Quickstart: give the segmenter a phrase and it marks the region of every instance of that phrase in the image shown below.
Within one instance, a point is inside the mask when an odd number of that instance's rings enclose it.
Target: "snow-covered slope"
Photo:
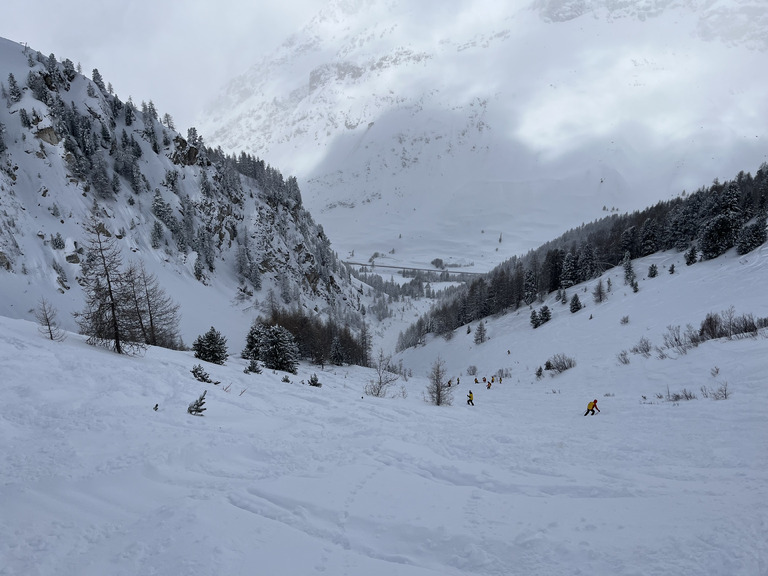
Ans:
[[[391,261],[425,266],[434,258],[486,271],[494,264],[542,244],[567,229],[601,217],[609,210],[632,211],[739,172],[756,170],[766,156],[768,104],[763,70],[768,47],[768,11],[759,0],[677,2],[541,1],[524,5],[486,0],[412,3],[398,0],[333,0],[303,29],[228,85],[200,123],[212,141],[228,150],[243,149],[268,159],[298,177],[307,206],[333,239],[341,255],[367,260],[377,251]]]
[[[42,296],[57,309],[64,328],[75,330],[73,312],[82,310],[84,301],[78,280],[84,245],[83,224],[92,213],[118,238],[124,262],[138,261],[159,278],[159,284],[180,307],[181,335],[188,345],[213,324],[234,343],[243,343],[251,321],[270,307],[269,300],[304,307],[308,314],[326,314],[354,324],[359,315],[358,293],[332,251],[330,241],[302,205],[300,195],[274,166],[266,168],[253,158],[236,169],[233,161],[207,153],[202,138],[186,141],[168,123],[162,124],[146,103],[123,102],[86,77],[76,73],[71,61],[56,62],[30,48],[0,38],[0,77],[3,87],[0,121],[5,149],[0,151],[0,315],[30,319]]]
[[[394,386],[395,398],[364,397],[362,390],[374,373],[358,367],[319,368],[305,364],[284,383],[282,373],[243,374],[244,361],[231,357],[225,366],[204,365],[218,386],[201,384],[188,372],[197,362],[191,354],[151,348],[144,357],[125,357],[85,345],[77,334],[60,343],[43,339],[31,323],[0,317],[0,373],[3,391],[0,424],[0,574],[42,576],[169,574],[306,574],[431,575],[633,576],[649,574],[756,576],[768,573],[768,451],[766,444],[768,337],[709,341],[675,359],[630,355],[630,364],[619,364],[615,355],[645,337],[660,347],[667,325],[698,325],[706,314],[734,306],[737,314],[768,315],[761,287],[768,283],[768,247],[743,256],[728,255],[687,268],[676,254],[660,254],[634,262],[641,291],[627,290],[616,275],[607,301],[596,305],[585,295],[586,308],[573,315],[554,302],[552,321],[533,331],[522,312],[488,320],[489,341],[476,347],[461,329],[449,343],[439,338],[401,357],[414,376]],[[461,377],[452,406],[434,407],[423,402],[427,368],[441,356],[451,378]],[[555,378],[534,379],[534,369],[555,353],[572,355],[577,366]],[[504,379],[489,390],[471,384],[464,370],[473,364],[484,377],[505,369]],[[188,415],[185,408],[207,388],[206,412],[203,418]],[[671,403],[662,397],[687,389],[698,399]],[[716,401],[701,394],[727,385],[729,399]],[[597,397],[600,414],[583,418],[587,402]],[[643,271],[653,262],[661,268],[658,278],[645,279]],[[466,406],[464,396],[472,387],[476,406]],[[322,388],[304,385],[317,372]],[[674,275],[663,268],[675,262]]]

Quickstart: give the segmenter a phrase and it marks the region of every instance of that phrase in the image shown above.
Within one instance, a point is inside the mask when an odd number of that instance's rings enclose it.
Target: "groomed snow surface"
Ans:
[[[464,327],[449,341],[434,339],[401,357],[414,376],[393,386],[394,399],[365,396],[361,390],[374,373],[360,367],[318,367],[305,364],[284,383],[284,373],[245,374],[236,349],[225,366],[201,363],[218,385],[198,383],[189,372],[198,361],[189,353],[150,348],[143,357],[126,357],[86,345],[82,337],[71,333],[63,343],[43,339],[33,323],[0,317],[0,572],[3,576],[300,575],[420,576],[429,575],[767,575],[768,571],[768,343],[765,332],[754,338],[709,341],[675,359],[629,355],[630,364],[620,364],[616,354],[637,344],[642,335],[660,347],[668,325],[698,325],[708,312],[721,312],[732,305],[737,313],[768,317],[764,288],[768,283],[768,246],[741,258],[733,254],[686,268],[679,253],[663,253],[634,263],[641,290],[635,294],[623,284],[622,270],[608,271],[613,287],[606,303],[594,304],[590,294],[595,282],[567,291],[579,294],[586,308],[576,313],[550,298],[553,320],[533,331],[528,308],[487,321],[488,342],[476,346]],[[451,378],[462,377],[451,406],[435,407],[425,402],[426,372],[439,355]],[[557,376],[535,380],[534,369],[559,352],[574,358],[577,366]],[[480,378],[505,368],[507,376],[489,390],[471,383],[466,368],[477,365]],[[187,406],[207,389],[205,416],[187,415]],[[728,400],[703,398],[700,388],[716,389],[727,382]],[[668,392],[693,391],[699,398],[675,403],[662,399]],[[601,413],[583,417],[587,403],[597,397]],[[659,265],[658,278],[644,277],[651,262]],[[469,387],[475,394],[475,408],[464,403]],[[304,385],[317,372],[322,388]]]

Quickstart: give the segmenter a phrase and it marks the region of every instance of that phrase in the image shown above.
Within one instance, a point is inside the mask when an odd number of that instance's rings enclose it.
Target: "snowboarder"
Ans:
[[[486,388],[488,389],[492,389],[491,388],[492,381],[488,381],[487,384]]]
[[[595,415],[595,411],[600,412],[599,408],[597,406],[597,399],[595,399],[589,403],[586,411],[584,415],[585,416],[590,413],[592,414],[590,415]]]
[[[470,390],[467,396],[467,404],[470,405],[474,406],[473,399],[473,394],[471,390]]]

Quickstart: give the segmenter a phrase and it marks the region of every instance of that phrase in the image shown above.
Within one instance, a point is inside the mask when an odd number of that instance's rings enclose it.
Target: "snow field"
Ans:
[[[759,290],[768,273],[764,248],[744,257],[728,256],[669,273],[662,266],[683,255],[663,253],[635,263],[641,291],[634,295],[611,270],[613,291],[600,306],[585,293],[586,308],[575,314],[553,302],[553,320],[533,331],[526,309],[486,321],[490,340],[477,346],[463,328],[448,342],[438,338],[400,355],[414,376],[392,388],[401,397],[381,399],[363,396],[363,386],[375,373],[365,368],[301,366],[286,384],[281,373],[244,374],[236,349],[224,367],[200,362],[189,353],[150,348],[143,357],[124,357],[86,345],[78,334],[61,343],[44,340],[32,323],[0,317],[0,379],[4,396],[0,421],[0,575],[273,574],[464,575],[762,575],[768,573],[768,481],[766,337],[709,341],[673,360],[630,355],[630,365],[620,365],[615,356],[645,335],[657,346],[668,324],[700,323],[707,311],[721,311],[733,303],[737,312],[767,316]],[[462,376],[452,406],[434,407],[423,402],[429,366],[440,355],[451,377]],[[577,366],[553,378],[534,379],[535,368],[558,351],[575,357]],[[472,363],[483,377],[505,367],[510,374],[488,391],[463,372]],[[701,397],[700,386],[715,388],[727,381],[732,397],[721,402]],[[671,393],[686,388],[700,397],[676,404],[657,398],[669,385]],[[205,417],[189,416],[185,407],[207,389]],[[199,362],[220,386],[200,383],[188,371]],[[660,277],[645,281],[643,272],[651,261],[659,263]],[[582,417],[590,399],[597,398],[601,414]],[[323,388],[301,385],[317,372]],[[476,407],[465,406],[465,394],[474,391]]]

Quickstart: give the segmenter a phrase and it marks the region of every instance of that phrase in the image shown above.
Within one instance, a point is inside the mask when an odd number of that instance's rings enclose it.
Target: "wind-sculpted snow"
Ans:
[[[61,343],[43,339],[32,323],[0,317],[0,370],[3,394],[0,426],[0,575],[48,576],[263,574],[448,575],[633,576],[647,574],[756,576],[768,570],[768,451],[765,446],[768,336],[708,341],[676,358],[633,356],[626,366],[615,355],[644,336],[661,346],[661,334],[669,324],[699,323],[706,313],[735,306],[737,312],[766,316],[762,286],[768,282],[768,255],[764,247],[740,258],[732,253],[687,267],[678,253],[661,253],[633,262],[638,272],[654,262],[662,272],[652,280],[639,273],[640,292],[634,293],[622,284],[619,270],[607,273],[614,285],[605,302],[596,305],[585,295],[586,308],[574,314],[552,301],[553,320],[533,331],[523,310],[487,320],[488,341],[478,346],[462,329],[449,341],[434,339],[399,356],[414,375],[397,383],[393,399],[364,396],[363,387],[376,373],[365,368],[303,365],[283,383],[283,373],[243,374],[245,361],[232,356],[224,366],[204,366],[219,386],[197,382],[189,372],[197,360],[189,353],[150,348],[144,357],[126,357],[88,346],[74,333]],[[440,355],[454,381],[454,405],[437,407],[424,403],[427,367]],[[576,357],[577,366],[556,377],[534,378],[535,366],[560,350]],[[486,390],[464,372],[469,365],[477,366],[479,376],[504,372],[503,381]],[[185,408],[207,388],[205,417],[189,416]],[[698,390],[726,384],[731,393],[726,401],[703,397]],[[700,395],[696,400],[672,402],[663,397],[686,388]],[[583,417],[587,402],[597,396],[601,413]],[[476,405],[469,408],[462,399],[471,387]],[[316,372],[322,388],[304,384]],[[568,290],[582,294],[584,284]]]

